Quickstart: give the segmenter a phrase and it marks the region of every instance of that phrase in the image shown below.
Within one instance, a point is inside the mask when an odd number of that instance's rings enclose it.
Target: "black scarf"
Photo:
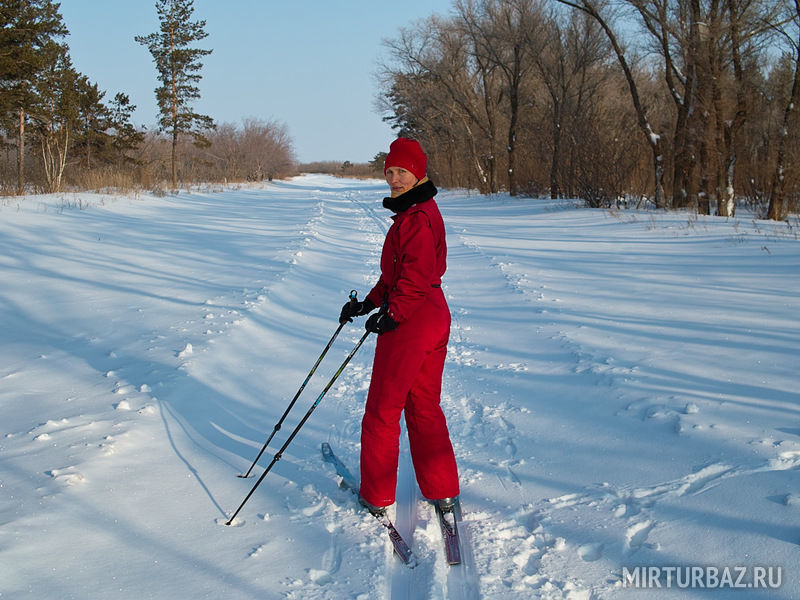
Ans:
[[[390,197],[384,198],[383,203],[384,207],[396,213],[404,212],[414,205],[427,201],[434,197],[438,191],[432,182],[429,180],[412,188],[406,192],[394,198]]]

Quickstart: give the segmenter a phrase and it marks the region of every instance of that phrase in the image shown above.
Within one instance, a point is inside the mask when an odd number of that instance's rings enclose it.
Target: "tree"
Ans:
[[[35,86],[37,102],[30,109],[34,132],[40,144],[43,165],[48,192],[57,192],[60,188],[69,150],[79,117],[80,92],[79,87],[79,76],[72,66],[66,46],[50,42],[41,52],[46,59],[46,68],[39,74]]]
[[[715,205],[719,215],[734,215],[737,188],[751,192],[756,203],[767,197],[771,186],[777,214],[783,199],[796,202],[798,182],[797,106],[800,84],[792,88],[791,56],[800,56],[795,9],[800,0],[556,0],[456,0],[450,18],[434,17],[402,30],[399,37],[388,42],[390,63],[382,70],[384,95],[379,105],[399,134],[421,139],[436,177],[443,185],[474,186],[487,193],[502,189],[583,197],[590,205],[604,205],[635,193],[653,199],[658,208],[692,208],[707,215]],[[766,74],[779,55],[765,33],[771,27],[786,38],[787,52],[766,86]],[[773,186],[768,182],[777,158]],[[507,182],[496,176],[507,168]],[[789,12],[777,15],[780,6]]]
[[[91,169],[94,161],[101,161],[107,159],[105,155],[111,145],[111,137],[108,132],[111,125],[110,120],[110,111],[102,101],[106,93],[100,90],[97,84],[91,83],[84,75],[77,79],[78,103],[78,118],[76,135],[74,147],[86,168]]]
[[[243,120],[241,143],[244,153],[243,165],[245,169],[246,179],[259,182],[265,178],[272,180],[275,175],[286,173],[291,169],[295,161],[292,141],[286,125],[275,121],[266,121],[254,118],[248,118]]]
[[[382,152],[377,153],[370,163],[369,163],[371,167],[377,171],[383,171],[384,166],[386,157],[387,157],[387,153],[382,151]]]
[[[665,208],[664,187],[664,160],[661,136],[654,129],[650,121],[647,108],[643,101],[631,67],[616,34],[608,21],[600,12],[600,6],[593,0],[558,0],[558,2],[582,11],[596,20],[605,32],[607,36],[625,76],[637,116],[639,128],[644,135],[650,147],[652,156],[654,179],[654,200],[657,208]]]
[[[569,155],[582,154],[573,141],[575,130],[581,122],[595,121],[591,105],[596,99],[601,97],[600,86],[608,76],[608,70],[600,68],[604,63],[607,53],[604,35],[593,19],[576,11],[571,11],[563,18],[554,10],[551,18],[545,25],[545,34],[541,36],[548,41],[543,48],[534,53],[534,60],[540,77],[548,93],[552,143],[550,173],[550,198],[562,197],[562,172],[567,151],[562,148],[565,135],[571,143]],[[570,176],[566,191],[569,195],[574,193],[574,182]],[[585,140],[588,132],[582,131],[578,134]],[[571,123],[571,132],[567,130],[566,123]]]
[[[290,172],[294,164],[292,144],[286,126],[280,123],[253,118],[245,118],[240,127],[230,123],[222,123],[209,134],[211,145],[200,152],[200,156],[195,158],[195,162],[203,162],[207,165],[206,176],[210,175],[217,180],[244,181],[259,181]]]
[[[215,127],[211,117],[193,112],[191,102],[201,97],[197,85],[202,76],[198,73],[202,67],[201,57],[211,54],[212,50],[208,50],[191,47],[192,44],[207,37],[204,20],[192,21],[193,0],[156,0],[156,7],[160,22],[160,31],[144,36],[136,36],[135,40],[148,48],[153,58],[161,84],[155,91],[160,114],[158,130],[170,133],[172,140],[172,187],[177,189],[177,153],[179,137],[185,134],[192,135],[196,144],[208,144],[203,132]]]
[[[483,192],[493,193],[497,191],[496,158],[498,148],[497,115],[502,95],[498,91],[496,70],[491,67],[465,36],[463,24],[455,21],[444,21],[434,17],[427,21],[424,28],[402,29],[399,38],[387,41],[386,45],[397,65],[384,67],[384,81],[390,89],[384,108],[394,115],[387,118],[401,134],[421,140],[430,158],[429,164],[436,164],[441,174],[446,161],[450,175],[457,167],[454,157],[465,153],[468,182],[477,176],[476,184]]]
[[[676,114],[672,146],[673,171],[672,190],[672,207],[696,206],[699,212],[709,214],[711,197],[716,196],[718,211],[722,216],[732,216],[735,209],[734,172],[737,160],[737,140],[748,116],[749,105],[753,99],[752,80],[762,58],[757,54],[768,23],[773,21],[777,0],[626,0],[625,4],[633,8],[649,38],[652,48],[663,60],[664,80],[675,107]]]
[[[133,161],[128,157],[127,152],[135,149],[141,144],[144,138],[144,134],[136,129],[131,122],[131,117],[137,106],[131,104],[129,96],[119,91],[110,103],[108,117],[110,126],[113,132],[111,143],[115,160],[120,167],[125,161]]]
[[[768,218],[775,220],[785,219],[787,211],[786,206],[786,191],[787,143],[790,138],[796,138],[797,122],[793,117],[797,104],[800,100],[800,0],[795,0],[793,10],[789,10],[789,16],[785,20],[784,27],[778,30],[791,49],[790,57],[793,68],[791,88],[783,113],[777,145],[777,154],[771,183],[770,198],[768,209]]]
[[[65,36],[68,32],[58,11],[59,5],[47,0],[0,0],[0,110],[6,126],[17,131],[17,192],[23,195],[25,184],[25,127],[30,107],[37,101],[34,89],[37,76],[46,68],[49,55],[44,49],[58,38]]]
[[[527,0],[457,0],[456,9],[468,35],[477,61],[488,65],[489,70],[499,70],[503,82],[502,93],[508,101],[506,150],[507,154],[507,182],[509,193],[513,196],[517,194],[516,166],[517,130],[519,120],[521,87],[534,64],[532,60],[545,46],[544,37],[540,33],[544,19],[538,5]]]

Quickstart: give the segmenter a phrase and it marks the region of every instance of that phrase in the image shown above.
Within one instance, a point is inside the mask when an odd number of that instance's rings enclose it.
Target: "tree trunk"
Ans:
[[[780,129],[778,143],[776,163],[772,177],[771,190],[771,195],[768,210],[768,218],[772,220],[782,220],[786,219],[785,181],[786,146],[789,136],[790,124],[795,107],[800,100],[800,39],[799,37],[795,57],[795,68],[790,97],[784,109],[783,121]]]
[[[719,122],[722,114],[720,80],[716,47],[717,43],[714,27],[707,27],[698,31],[697,38],[698,49],[697,56],[697,111],[700,123],[698,140],[699,182],[697,192],[697,214],[711,215],[712,185],[712,172],[715,176],[713,187],[719,200],[720,160],[712,161],[710,148],[713,139],[718,158],[719,148]],[[712,109],[715,117],[712,124]]]
[[[177,155],[178,133],[176,128],[173,128],[172,136],[171,159],[171,167],[172,189],[176,190],[178,189],[177,176]]]
[[[42,160],[47,186],[47,192],[54,193],[60,191],[63,175],[66,165],[70,140],[69,129],[66,125],[55,131],[52,126],[48,126],[47,132],[41,138]],[[59,141],[59,136],[63,136],[63,141]]]
[[[497,192],[497,161],[495,160],[496,142],[496,129],[492,99],[491,83],[487,75],[487,71],[483,66],[481,69],[483,84],[483,97],[484,109],[486,116],[486,136],[489,146],[489,156],[487,164],[485,165],[488,175],[481,166],[479,169],[482,173],[484,183],[488,183],[489,193],[493,194]],[[473,153],[477,156],[475,150],[476,146],[472,130],[468,126],[467,130],[473,145]],[[473,118],[472,120],[480,125],[480,120]]]
[[[699,86],[703,85],[702,76],[706,55],[702,48],[700,26],[702,19],[699,0],[692,0],[689,4],[689,33],[685,49],[686,59],[684,88],[682,101],[678,103],[679,117],[676,122],[676,132],[673,149],[674,161],[674,171],[672,197],[672,208],[696,207],[697,200],[696,177],[698,153],[702,151],[698,144],[703,143],[699,138],[706,133],[705,121],[708,112],[700,100]],[[673,100],[679,101],[678,93],[673,93]],[[701,177],[706,176],[702,171],[706,165],[701,165]],[[672,69],[670,62],[666,69]]]
[[[177,74],[173,62],[171,74],[171,99],[172,121],[172,150],[171,154],[172,172],[172,189],[177,191],[178,187],[177,180],[177,149],[179,125],[178,124],[178,107]],[[174,16],[175,5],[172,2],[170,17],[170,54],[174,56],[175,48],[175,28],[176,26]]]
[[[553,96],[554,101],[552,125],[553,144],[551,160],[550,179],[550,193],[551,199],[556,199],[560,197],[561,193],[559,178],[562,134],[561,125],[561,105],[554,93]]]
[[[23,108],[19,108],[19,115],[18,138],[18,161],[17,176],[18,180],[17,187],[17,192],[19,195],[23,195],[25,190],[25,176],[24,172],[25,160],[25,151],[24,147],[25,133],[25,112]]]
[[[688,115],[689,111],[685,105],[681,103],[677,105],[678,115],[676,121],[673,139],[673,165],[672,198],[671,207],[676,208],[681,208],[688,205],[691,185],[690,180],[693,169],[693,161],[689,147],[690,145],[688,140],[689,134]]]
[[[519,109],[519,94],[521,63],[521,52],[519,46],[515,44],[514,53],[514,62],[509,80],[509,96],[510,108],[507,151],[508,165],[508,184],[509,192],[512,197],[517,195],[516,170],[516,131]]]
[[[484,191],[488,185],[490,194],[496,191],[493,187],[493,182],[489,180],[486,172],[481,164],[474,136],[467,120],[468,119],[462,117],[462,121],[468,136],[472,160],[480,183]]]
[[[722,174],[723,178],[718,205],[718,212],[720,216],[732,217],[735,213],[735,195],[734,180],[736,160],[736,149],[735,145],[737,133],[745,123],[747,116],[747,101],[745,95],[744,68],[742,64],[741,49],[740,14],[735,0],[728,0],[728,7],[730,26],[731,50],[736,90],[736,111],[733,119],[726,121],[724,132],[725,156]]]
[[[513,106],[512,111],[508,134],[508,182],[509,192],[511,196],[517,196],[516,170],[516,134],[517,112],[517,106]],[[511,104],[516,105],[516,100]]]

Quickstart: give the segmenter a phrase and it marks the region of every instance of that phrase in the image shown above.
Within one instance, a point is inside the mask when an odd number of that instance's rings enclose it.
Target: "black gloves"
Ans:
[[[339,319],[339,323],[352,322],[354,317],[363,316],[373,311],[377,307],[368,299],[361,301],[351,301],[344,304],[341,311]],[[366,322],[365,329],[370,332],[378,334],[394,330],[398,327],[398,323],[388,315],[382,311],[369,317]]]
[[[365,325],[366,330],[373,333],[380,334],[394,330],[398,327],[398,323],[387,314],[382,312],[380,312],[369,317]]]
[[[339,319],[339,323],[349,322],[353,322],[353,317],[366,315],[377,307],[368,299],[363,300],[365,301],[348,302],[343,305]]]

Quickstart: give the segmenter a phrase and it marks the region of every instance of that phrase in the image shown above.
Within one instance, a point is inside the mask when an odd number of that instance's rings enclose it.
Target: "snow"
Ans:
[[[589,599],[686,597],[686,588],[628,589],[622,576],[638,567],[743,569],[780,568],[780,588],[745,590],[748,599],[800,597],[800,479],[800,364],[800,252],[797,223],[575,208],[571,202],[481,196],[445,189],[438,198],[448,229],[449,267],[443,284],[454,317],[442,399],[460,465],[466,548],[464,567],[449,569],[432,507],[418,496],[406,446],[402,447],[396,520],[419,560],[413,571],[399,566],[381,526],[358,509],[319,454],[325,440],[357,474],[360,418],[369,382],[374,336],[369,337],[231,526],[224,525],[256,481],[235,476],[246,471],[336,327],[336,318],[351,288],[363,297],[377,274],[380,246],[389,223],[382,183],[307,175],[284,182],[167,197],[67,194],[0,199],[0,407],[0,597],[77,599],[272,598],[302,599],[381,598]],[[257,477],[357,342],[363,330],[361,319],[344,328],[255,471]],[[713,598],[741,598],[743,591],[729,587],[704,591]]]

